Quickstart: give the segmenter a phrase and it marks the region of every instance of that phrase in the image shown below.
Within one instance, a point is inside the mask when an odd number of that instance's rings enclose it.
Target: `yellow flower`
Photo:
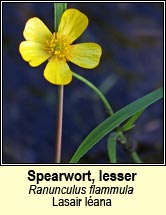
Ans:
[[[75,9],[67,9],[63,14],[58,28],[58,32],[51,33],[44,23],[37,17],[31,18],[27,21],[23,34],[26,41],[21,42],[19,48],[22,57],[25,61],[29,62],[30,66],[34,67],[38,66],[45,61],[48,60],[48,62],[44,71],[44,76],[49,82],[53,84],[62,85],[69,84],[72,79],[72,72],[69,67],[67,62],[70,61],[75,64],[81,67],[89,69],[96,67],[99,63],[102,51],[100,46],[95,43],[88,43],[72,44],[84,31],[88,24],[88,18],[84,14],[79,11]]]

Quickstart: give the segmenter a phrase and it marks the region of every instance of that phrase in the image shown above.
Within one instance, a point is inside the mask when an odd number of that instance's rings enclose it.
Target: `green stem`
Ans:
[[[114,113],[112,108],[110,104],[106,98],[100,90],[94,85],[89,81],[83,77],[73,72],[73,76],[78,79],[84,83],[89,87],[98,95],[105,106],[110,116],[112,116]],[[131,151],[133,152],[129,152],[132,158],[135,163],[142,163],[141,159],[139,157],[136,151]],[[126,138],[122,132],[119,132],[119,135],[118,135],[121,141],[121,143],[126,144],[128,144]]]
[[[61,17],[63,13],[67,8],[67,3],[54,3],[54,26],[56,33],[58,31],[58,27],[60,22]]]
[[[55,154],[55,163],[60,163],[61,159],[61,153],[62,137],[62,129],[63,113],[63,98],[64,86],[62,85],[60,86],[58,86],[58,107],[57,114],[58,112],[57,118],[57,122],[56,137]]]
[[[63,101],[64,87],[65,86],[62,85],[58,86],[58,102],[57,119],[56,137],[55,152],[55,163],[60,163],[61,159],[61,154],[62,136],[62,129],[63,111]],[[67,3],[54,3],[54,27],[56,32],[58,31],[58,27],[60,22],[61,17],[63,13],[67,8]]]
[[[91,88],[94,92],[98,95],[105,106],[109,114],[109,115],[113,115],[113,111],[109,103],[106,98],[100,90],[94,85],[89,81],[81,76],[73,72],[73,76],[81,81]]]
[[[136,151],[133,149],[132,150],[128,148],[128,145],[127,140],[123,133],[122,132],[118,132],[118,137],[120,140],[121,145],[124,146],[125,149],[129,152],[132,159],[135,163],[143,163],[141,159],[139,157]]]
[[[135,162],[136,163],[143,163],[141,159],[139,157],[136,151],[134,151],[130,152],[131,159],[132,158]]]

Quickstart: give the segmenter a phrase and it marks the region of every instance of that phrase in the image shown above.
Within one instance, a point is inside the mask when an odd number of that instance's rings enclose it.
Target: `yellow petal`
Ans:
[[[42,43],[47,40],[50,40],[51,36],[52,38],[52,33],[50,31],[46,26],[39,18],[35,17],[31,18],[27,21],[27,22],[25,26],[23,34],[26,40],[35,42]]]
[[[72,79],[72,73],[68,65],[65,61],[61,60],[55,59],[55,57],[52,57],[48,63],[44,71],[44,76],[46,79],[48,81],[53,84],[60,85],[65,85],[70,83]]]
[[[49,53],[43,50],[43,46],[41,44],[34,42],[28,41],[24,41],[20,43],[19,50],[22,57],[25,61],[29,62],[30,65],[34,67],[38,66],[39,65],[45,61],[50,57],[50,54],[47,54]]]
[[[71,43],[75,40],[83,33],[86,28],[88,24],[88,18],[82,13],[78,10],[74,9],[67,9],[63,14],[61,18],[60,24],[58,30],[58,34],[59,36],[63,36],[65,35],[69,39]]]
[[[80,44],[72,45],[70,51],[70,53],[68,59],[69,60],[75,64],[81,67],[89,69],[96,67],[99,63],[102,52],[102,50],[100,46],[98,44],[94,43],[82,43]]]

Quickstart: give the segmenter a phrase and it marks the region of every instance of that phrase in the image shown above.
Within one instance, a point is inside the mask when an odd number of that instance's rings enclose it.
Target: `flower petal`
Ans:
[[[46,79],[48,81],[53,84],[60,85],[65,85],[70,83],[72,79],[72,73],[68,65],[65,61],[56,59],[55,57],[52,57],[48,63],[44,71],[44,76]]]
[[[66,35],[68,39],[69,39],[71,43],[75,40],[83,33],[86,28],[88,24],[88,18],[83,13],[78,10],[74,9],[67,9],[63,14],[61,18],[60,24],[58,30],[58,34],[60,37]]]
[[[72,45],[70,51],[70,53],[68,59],[69,60],[75,64],[81,67],[89,69],[96,67],[99,63],[102,52],[102,50],[100,46],[98,44],[94,43],[82,43],[80,44]]]
[[[34,67],[38,66],[39,65],[48,59],[51,55],[47,52],[43,50],[43,46],[41,44],[34,42],[28,41],[24,41],[20,43],[19,50],[22,57],[25,61],[29,62],[30,65]]]
[[[52,33],[50,31],[46,26],[39,18],[35,17],[31,18],[26,22],[26,23],[23,34],[25,39],[29,41],[38,42],[38,43],[42,43],[47,40],[48,40],[52,37]]]

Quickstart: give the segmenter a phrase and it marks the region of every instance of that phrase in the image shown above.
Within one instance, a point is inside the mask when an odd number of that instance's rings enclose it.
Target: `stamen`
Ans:
[[[56,59],[59,59],[67,61],[70,51],[71,46],[69,45],[71,44],[69,40],[67,40],[67,39],[64,35],[60,37],[58,35],[56,32],[54,32],[51,39],[44,42],[46,43],[43,45],[43,49],[49,53],[50,54],[54,55]]]

